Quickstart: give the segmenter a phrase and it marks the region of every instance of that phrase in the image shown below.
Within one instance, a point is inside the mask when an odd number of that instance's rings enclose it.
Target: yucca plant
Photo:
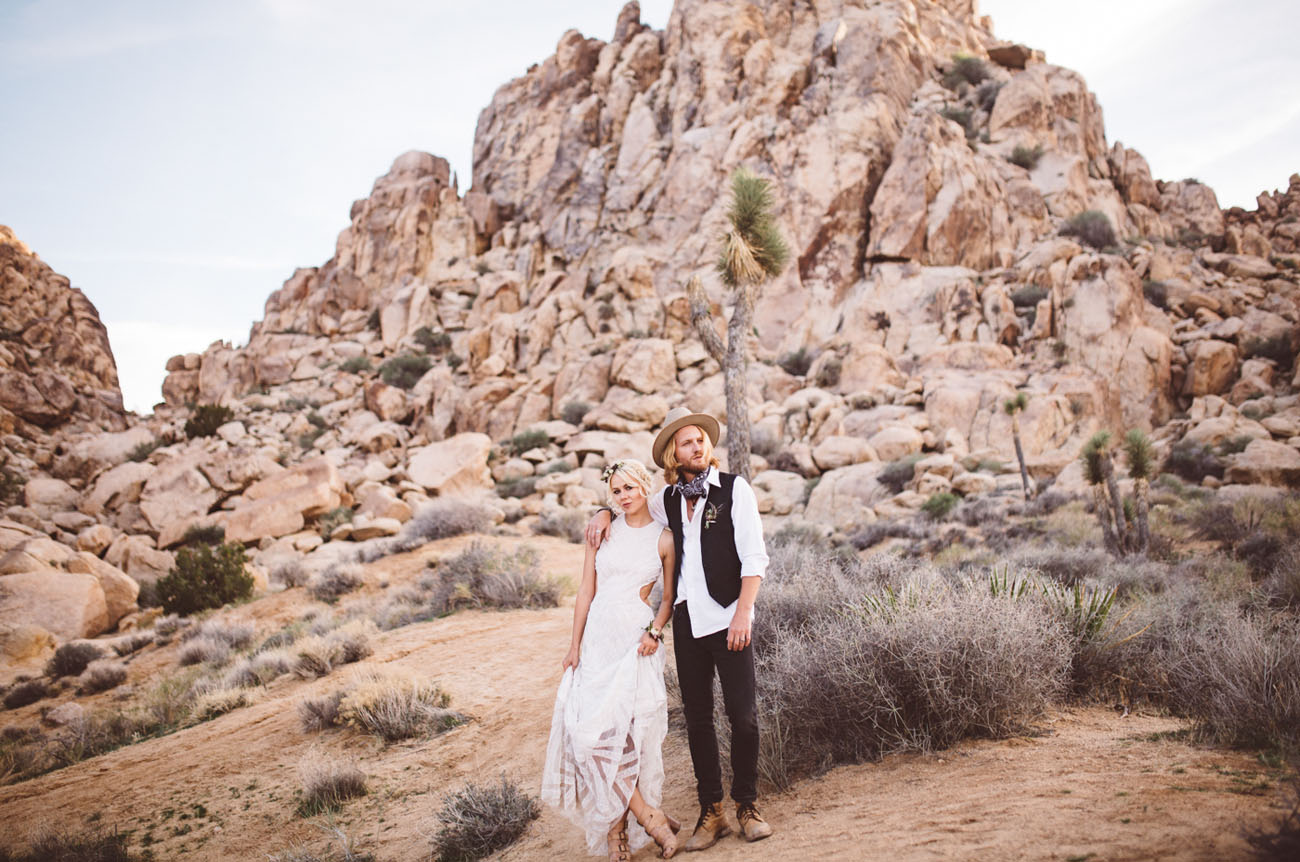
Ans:
[[[1019,415],[1027,407],[1028,395],[1024,391],[1020,391],[1012,398],[1007,399],[1004,403],[1004,410],[1011,418],[1014,447],[1020,469],[1024,497],[1027,502],[1032,496],[1028,473],[1021,441]]]
[[[731,289],[732,314],[728,323],[725,343],[714,326],[709,304],[700,279],[693,276],[687,287],[693,324],[707,351],[723,367],[727,409],[728,462],[730,469],[750,479],[751,436],[747,400],[748,339],[752,330],[755,299],[760,286],[781,273],[789,257],[789,249],[776,224],[772,191],[769,182],[742,168],[733,173],[731,185],[732,201],[728,213],[729,226],[721,238],[721,249],[717,270],[724,284]]]
[[[1134,491],[1137,527],[1137,551],[1144,555],[1150,546],[1149,518],[1149,483],[1156,473],[1154,449],[1148,437],[1139,429],[1132,429],[1124,436],[1123,447],[1128,465],[1129,475],[1134,483]]]

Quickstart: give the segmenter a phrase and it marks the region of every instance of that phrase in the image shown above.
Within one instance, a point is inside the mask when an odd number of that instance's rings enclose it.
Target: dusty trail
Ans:
[[[385,862],[427,859],[433,818],[446,792],[505,773],[536,792],[572,609],[565,607],[544,611],[470,612],[381,634],[367,665],[392,665],[435,678],[451,695],[453,707],[471,716],[471,723],[433,739],[383,746],[353,732],[303,733],[294,706],[299,699],[341,686],[350,669],[310,682],[282,679],[270,684],[255,704],[172,735],[128,747],[0,790],[0,833],[8,839],[43,823],[77,827],[94,823],[131,830],[135,847],[147,840],[157,859],[259,860],[296,842],[324,846],[319,824],[294,815],[298,760],[314,746],[333,756],[355,757],[369,776],[370,795],[347,803],[335,819],[361,847]],[[841,767],[760,801],[777,834],[753,846],[730,837],[698,858],[736,860],[805,858],[919,860],[1226,860],[1247,858],[1241,827],[1275,821],[1283,798],[1266,768],[1249,754],[1194,746],[1180,740],[1181,721],[1153,715],[1120,716],[1102,707],[1049,715],[1035,737],[972,742],[932,755],[895,756],[878,763]],[[585,859],[582,837],[566,820],[547,809],[521,842],[500,855],[505,860]],[[691,827],[695,814],[690,764],[682,730],[673,729],[667,744],[666,807]],[[292,590],[239,609],[245,616],[284,622],[308,604]],[[580,562],[582,550],[556,541],[533,539],[547,570],[570,575]],[[432,548],[377,563],[369,570],[397,584],[415,576]],[[174,646],[143,657],[132,673],[174,665]],[[32,724],[35,706],[0,719]],[[437,553],[455,552],[467,542],[461,538],[438,544]],[[636,859],[658,858],[647,848]]]

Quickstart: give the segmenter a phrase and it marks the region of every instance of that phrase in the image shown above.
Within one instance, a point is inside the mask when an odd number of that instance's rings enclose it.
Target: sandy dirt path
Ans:
[[[435,815],[444,796],[469,781],[491,780],[503,772],[536,794],[560,666],[571,622],[571,606],[541,611],[472,611],[383,633],[367,666],[396,666],[437,680],[471,722],[440,736],[385,746],[352,731],[303,732],[296,714],[298,700],[342,686],[351,668],[308,683],[282,677],[262,692],[258,703],[171,735],[137,744],[0,790],[0,832],[8,842],[46,823],[78,829],[95,823],[131,831],[134,848],[147,843],[157,859],[255,860],[298,843],[324,848],[323,818],[306,820],[294,814],[298,762],[310,751],[357,760],[369,777],[369,795],[349,802],[332,820],[382,862],[428,859]],[[1120,716],[1105,708],[1066,709],[1045,718],[1034,737],[969,742],[937,754],[894,756],[877,763],[843,766],[760,801],[777,834],[753,846],[731,837],[697,858],[708,859],[1227,860],[1248,858],[1241,828],[1276,821],[1284,800],[1274,773],[1248,753],[1194,746],[1180,740],[1184,722],[1155,715]],[[564,818],[547,809],[519,843],[500,854],[506,860],[585,859],[583,837]],[[666,746],[666,808],[692,827],[696,812],[684,731],[674,726]],[[369,573],[397,585],[416,576],[429,553],[453,553],[468,542],[459,539],[374,564]],[[274,596],[226,613],[281,623],[308,605],[298,590]],[[573,575],[582,551],[554,540],[533,539],[547,571]],[[133,674],[174,665],[174,644],[133,664]],[[0,724],[33,717],[35,708],[0,715]],[[635,858],[658,858],[649,848]]]

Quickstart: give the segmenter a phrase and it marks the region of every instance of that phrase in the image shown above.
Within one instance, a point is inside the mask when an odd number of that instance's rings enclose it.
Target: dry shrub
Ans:
[[[317,852],[303,846],[295,845],[286,850],[269,856],[270,862],[376,862],[374,855],[359,851],[341,826],[331,823],[326,824],[316,824],[325,832],[333,836],[338,843],[337,850],[329,849],[321,852]]]
[[[182,645],[178,655],[178,663],[182,666],[189,666],[202,663],[211,666],[219,666],[230,660],[232,652],[229,644],[222,640],[205,636],[201,636],[187,641]]]
[[[532,529],[535,534],[553,536],[565,539],[573,544],[581,544],[584,540],[585,530],[587,519],[583,513],[575,510],[553,510],[542,513]]]
[[[540,574],[536,552],[526,547],[509,554],[477,542],[457,556],[437,562],[434,569],[422,579],[420,586],[430,594],[429,604],[443,614],[462,608],[537,608],[558,606],[560,586],[555,580]]]
[[[355,761],[342,761],[329,758],[312,748],[298,763],[298,772],[302,785],[302,796],[297,808],[297,815],[305,817],[338,810],[344,801],[367,794],[366,777]]]
[[[24,851],[13,851],[0,849],[0,862],[132,862],[137,858],[128,851],[128,834],[97,831],[81,835],[51,830],[38,835]]]
[[[1112,558],[1105,552],[1096,548],[1049,545],[1023,548],[1012,556],[1012,567],[1032,571],[1063,585],[1072,586],[1089,579],[1095,579],[1112,567]]]
[[[366,671],[358,673],[343,695],[338,707],[338,716],[340,722],[376,736],[388,743],[409,738],[431,731],[440,732],[463,723],[463,717],[448,709],[450,698],[433,682],[391,672]]]
[[[502,774],[499,783],[479,785],[471,783],[449,796],[437,816],[437,830],[432,842],[435,858],[441,862],[467,862],[487,857],[505,848],[521,837],[531,821],[541,815],[540,804]]]
[[[1169,679],[1171,706],[1196,720],[1198,732],[1207,739],[1245,746],[1295,748],[1300,745],[1300,620],[1290,616],[1252,615],[1235,609],[1206,626],[1181,632],[1172,642],[1163,668]]]
[[[788,611],[796,604],[783,595],[781,619],[755,640],[760,677],[765,681],[759,696],[760,722],[764,728],[759,767],[764,778],[779,787],[838,762],[854,762],[894,752],[940,748],[969,736],[998,736],[1020,730],[1066,689],[1071,657],[1070,639],[1063,623],[1035,595],[991,595],[985,583],[948,584],[923,566],[907,574],[895,560],[882,569],[836,574],[821,567],[815,582],[804,587],[808,599],[801,614]],[[836,585],[840,578],[853,578],[870,588],[864,600],[854,603],[837,602],[833,594],[819,604],[815,598],[826,584]],[[766,594],[764,617],[772,616]]]
[[[154,642],[153,635],[142,632],[138,632],[112,642],[112,650],[120,657],[125,657],[135,653]]]
[[[304,679],[325,676],[336,667],[358,661],[372,654],[373,650],[369,639],[376,629],[369,620],[354,620],[322,635],[313,635],[298,641],[293,648],[296,658],[293,667],[294,674]]]
[[[45,668],[46,675],[53,679],[57,679],[64,676],[77,676],[81,674],[90,662],[103,657],[103,653],[96,645],[86,642],[70,642],[59,646]]]
[[[195,626],[188,627],[182,634],[182,640],[186,641],[197,638],[206,638],[224,643],[233,649],[241,649],[251,645],[256,633],[254,626],[240,620],[222,619],[213,617]]]
[[[253,656],[242,659],[226,674],[224,681],[225,687],[243,687],[247,688],[263,686],[282,675],[291,672],[294,666],[294,655],[287,650],[277,649],[257,653]]]
[[[304,732],[322,731],[340,725],[339,708],[343,695],[343,691],[336,691],[325,695],[308,697],[298,702],[297,709],[301,726]]]
[[[318,600],[329,602],[335,601],[341,596],[357,589],[364,585],[363,568],[357,563],[342,563],[330,566],[308,579],[307,590],[312,597]]]
[[[3,702],[5,708],[11,710],[17,709],[37,702],[49,695],[48,685],[44,679],[32,679],[18,682],[11,687],[4,695]]]
[[[206,721],[249,704],[251,700],[247,690],[239,687],[230,687],[220,683],[213,683],[211,688],[199,691],[192,707],[191,716],[198,721]]]
[[[102,659],[91,662],[79,677],[78,684],[79,693],[92,693],[104,691],[115,687],[126,681],[127,671],[125,664],[107,659]]]
[[[273,583],[279,583],[289,588],[305,585],[309,579],[309,575],[301,561],[296,559],[278,565],[271,570],[270,579]]]
[[[486,532],[492,525],[493,521],[489,510],[482,506],[465,500],[439,499],[422,506],[404,526],[398,535],[388,539],[368,543],[358,552],[362,562],[371,562],[382,557],[415,549],[433,541],[464,534]]]

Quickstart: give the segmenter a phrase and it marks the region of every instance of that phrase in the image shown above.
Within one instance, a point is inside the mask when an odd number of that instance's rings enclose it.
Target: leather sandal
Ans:
[[[676,853],[678,846],[672,818],[659,809],[651,809],[646,815],[645,821],[637,820],[660,848],[662,857],[666,859],[671,857]],[[677,823],[678,829],[681,823]]]
[[[625,819],[614,826],[607,834],[609,862],[631,862],[630,848],[626,826]]]

